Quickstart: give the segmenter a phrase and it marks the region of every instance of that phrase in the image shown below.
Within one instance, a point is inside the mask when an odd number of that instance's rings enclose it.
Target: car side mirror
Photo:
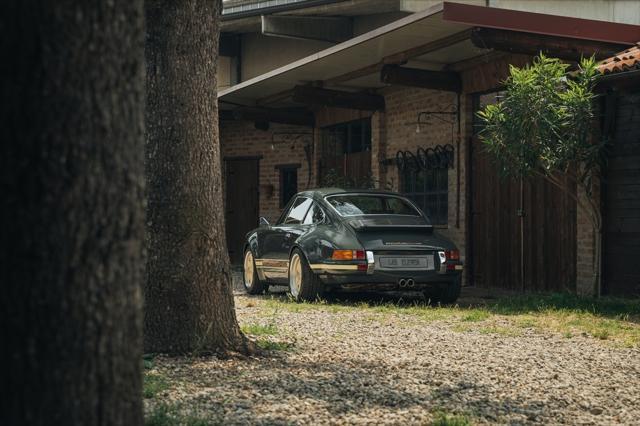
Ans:
[[[262,226],[269,226],[270,224],[268,220],[264,217],[260,217],[259,221],[259,225]]]

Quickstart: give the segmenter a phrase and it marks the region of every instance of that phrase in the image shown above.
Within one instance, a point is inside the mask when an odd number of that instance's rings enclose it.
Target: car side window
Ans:
[[[315,224],[319,223],[323,221],[325,217],[325,215],[322,209],[318,204],[314,202],[311,206],[304,219],[303,224]]]
[[[295,200],[284,221],[284,225],[288,225],[301,224],[312,202],[310,198],[300,197]]]

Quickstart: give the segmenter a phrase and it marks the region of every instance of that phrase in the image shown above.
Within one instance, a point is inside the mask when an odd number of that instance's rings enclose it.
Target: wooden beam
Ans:
[[[443,49],[452,45],[462,42],[470,37],[471,32],[470,30],[466,30],[447,37],[443,38],[418,46],[384,57],[381,63],[388,64],[400,64],[404,63],[410,59],[424,55],[428,53]]]
[[[488,28],[474,28],[471,34],[471,41],[477,47],[536,56],[540,51],[547,55],[569,61],[578,61],[583,57],[589,57],[593,55],[598,59],[606,58],[614,55],[629,46],[613,43],[538,34]]]
[[[251,121],[259,123],[265,123],[269,122],[302,126],[311,127],[315,126],[315,118],[313,113],[303,108],[289,109],[275,109],[252,107],[243,107],[228,111],[220,110],[219,116],[221,120],[236,120]]]
[[[271,95],[260,98],[256,100],[256,105],[261,106],[279,102],[287,99],[291,97],[293,93],[293,89],[287,89],[287,90],[275,93]]]
[[[293,96],[293,101],[306,104],[315,105],[337,107],[351,109],[375,111],[385,109],[384,97],[376,94],[346,92],[342,91],[332,90],[308,86],[295,86]]]
[[[383,83],[414,87],[418,87],[430,89],[460,93],[462,88],[462,83],[459,74],[451,71],[433,71],[401,67],[394,65],[385,65],[381,71],[380,78]]]
[[[376,63],[364,67],[359,69],[354,70],[331,78],[324,81],[324,86],[332,86],[372,74],[376,73],[380,71],[383,65],[380,63]]]

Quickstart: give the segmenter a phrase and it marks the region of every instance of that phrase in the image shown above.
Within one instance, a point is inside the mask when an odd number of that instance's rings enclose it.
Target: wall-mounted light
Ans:
[[[451,107],[446,110],[436,111],[422,111],[418,112],[416,122],[406,123],[407,126],[415,126],[415,133],[419,134],[423,131],[423,126],[427,125],[431,123],[430,118],[433,118],[449,124],[455,123],[455,117],[458,113],[458,109],[455,105],[451,105]],[[453,116],[454,118],[450,119],[444,118],[447,116]]]

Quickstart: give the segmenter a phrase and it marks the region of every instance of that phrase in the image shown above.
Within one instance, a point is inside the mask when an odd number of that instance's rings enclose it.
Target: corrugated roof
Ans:
[[[599,71],[604,74],[618,73],[628,71],[640,69],[640,42],[637,42],[635,46],[628,48],[612,57],[604,60],[601,63],[598,67]]]

